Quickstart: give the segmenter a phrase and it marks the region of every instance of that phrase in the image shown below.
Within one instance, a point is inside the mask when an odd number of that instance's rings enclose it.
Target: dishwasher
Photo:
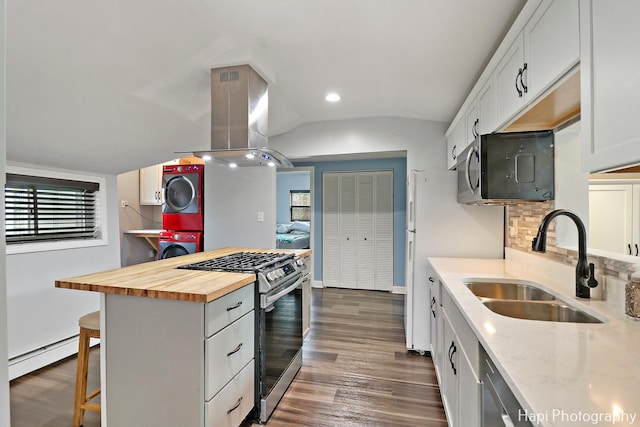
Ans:
[[[526,416],[526,412],[521,406],[511,391],[485,350],[480,345],[480,372],[482,380],[482,403],[481,407],[483,427],[533,427],[533,425]]]

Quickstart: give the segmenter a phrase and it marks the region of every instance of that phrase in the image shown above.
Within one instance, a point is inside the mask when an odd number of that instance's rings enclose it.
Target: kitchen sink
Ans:
[[[498,314],[515,318],[533,320],[559,322],[588,323],[603,323],[603,321],[592,315],[578,308],[572,307],[560,302],[536,301],[500,300],[487,300],[482,303],[489,309]]]
[[[465,284],[471,291],[475,295],[481,299],[514,300],[528,300],[551,301],[556,300],[555,296],[548,292],[535,286],[519,282],[505,281],[466,281]]]

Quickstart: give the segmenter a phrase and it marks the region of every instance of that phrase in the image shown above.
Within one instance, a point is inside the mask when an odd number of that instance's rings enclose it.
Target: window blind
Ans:
[[[7,174],[5,189],[5,216],[6,238],[7,244],[41,241],[99,238],[98,221],[98,198],[99,184],[95,182],[76,181],[44,177],[13,174]]]

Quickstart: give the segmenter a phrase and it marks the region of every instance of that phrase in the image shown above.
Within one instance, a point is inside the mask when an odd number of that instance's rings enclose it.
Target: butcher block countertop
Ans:
[[[61,288],[124,295],[197,302],[209,302],[225,295],[255,281],[257,277],[253,274],[222,272],[214,272],[176,269],[176,267],[227,255],[238,252],[255,252],[294,253],[302,258],[311,255],[311,250],[307,249],[297,250],[241,248],[228,247],[219,249],[171,258],[95,273],[60,280],[56,280],[55,286]]]

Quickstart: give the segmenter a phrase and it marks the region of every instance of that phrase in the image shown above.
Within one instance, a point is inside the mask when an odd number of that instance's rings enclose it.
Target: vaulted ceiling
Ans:
[[[7,159],[13,161],[74,170],[116,174],[175,158],[175,152],[209,148],[210,68],[249,63],[269,81],[269,118],[270,136],[285,132],[305,122],[380,116],[391,116],[449,122],[526,0],[55,0],[7,0]],[[323,98],[328,91],[339,91],[343,100],[329,105]]]

